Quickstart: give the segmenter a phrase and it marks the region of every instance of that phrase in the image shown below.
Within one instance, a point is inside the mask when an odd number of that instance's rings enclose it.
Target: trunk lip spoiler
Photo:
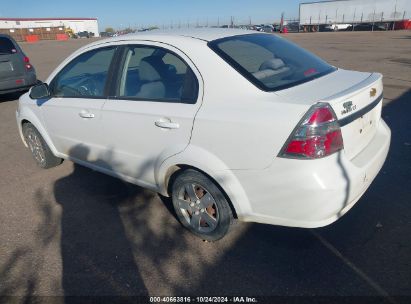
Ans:
[[[372,102],[360,110],[348,116],[338,120],[340,127],[343,127],[349,124],[355,120],[366,114],[379,104],[383,99],[383,94],[382,94],[378,97]]]

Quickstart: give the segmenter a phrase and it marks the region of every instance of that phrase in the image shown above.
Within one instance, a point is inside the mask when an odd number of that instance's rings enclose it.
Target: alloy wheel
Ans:
[[[217,205],[214,198],[205,188],[198,184],[194,183],[185,183],[180,189],[178,193],[178,205],[186,223],[199,233],[208,233],[214,231],[217,226],[219,218],[219,213]]]
[[[38,163],[40,164],[44,164],[46,160],[45,158],[44,149],[41,140],[37,134],[31,129],[28,129],[26,135],[27,143],[33,156]]]

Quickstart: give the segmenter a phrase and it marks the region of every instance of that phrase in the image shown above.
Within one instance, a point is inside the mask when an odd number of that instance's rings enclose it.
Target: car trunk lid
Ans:
[[[20,55],[16,53],[12,54],[8,54],[0,53],[0,80],[4,80],[13,79],[24,76],[24,63]]]
[[[326,76],[293,88],[295,90],[287,89],[276,93],[285,97],[289,102],[302,103],[310,105],[320,102],[326,102],[330,104],[334,111],[338,119],[341,129],[344,145],[344,151],[349,159],[353,158],[367,146],[374,136],[380,121],[383,95],[382,75],[377,73],[365,73],[339,70]],[[304,101],[300,98],[304,95]]]
[[[351,88],[341,92],[324,100],[330,104],[336,113],[341,128],[344,144],[344,150],[349,159],[352,159],[366,147],[375,135],[381,116],[383,95],[382,74],[374,73],[369,77]]]

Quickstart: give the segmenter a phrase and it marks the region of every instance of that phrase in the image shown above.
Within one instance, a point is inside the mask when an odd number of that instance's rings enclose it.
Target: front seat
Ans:
[[[140,63],[139,70],[139,75],[141,86],[139,91],[136,96],[136,97],[144,99],[162,99],[166,97],[166,87],[163,81],[162,75],[164,75],[166,67],[161,57],[157,56],[149,56],[142,59]]]

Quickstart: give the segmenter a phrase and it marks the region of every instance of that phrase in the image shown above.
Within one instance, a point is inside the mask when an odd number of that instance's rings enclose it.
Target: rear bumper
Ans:
[[[0,80],[0,94],[4,94],[22,91],[28,90],[31,86],[35,85],[37,81],[36,74],[34,73],[28,73],[22,77],[15,78],[4,80]]]
[[[348,159],[343,151],[325,158],[316,160],[301,160],[276,158],[271,166],[264,170],[239,170],[233,171],[242,186],[250,204],[248,213],[239,215],[242,220],[256,222],[279,225],[309,228],[325,226],[335,221],[347,212],[360,199],[380,170],[386,158],[389,150],[391,131],[381,118],[376,134],[368,146],[353,159]]]

